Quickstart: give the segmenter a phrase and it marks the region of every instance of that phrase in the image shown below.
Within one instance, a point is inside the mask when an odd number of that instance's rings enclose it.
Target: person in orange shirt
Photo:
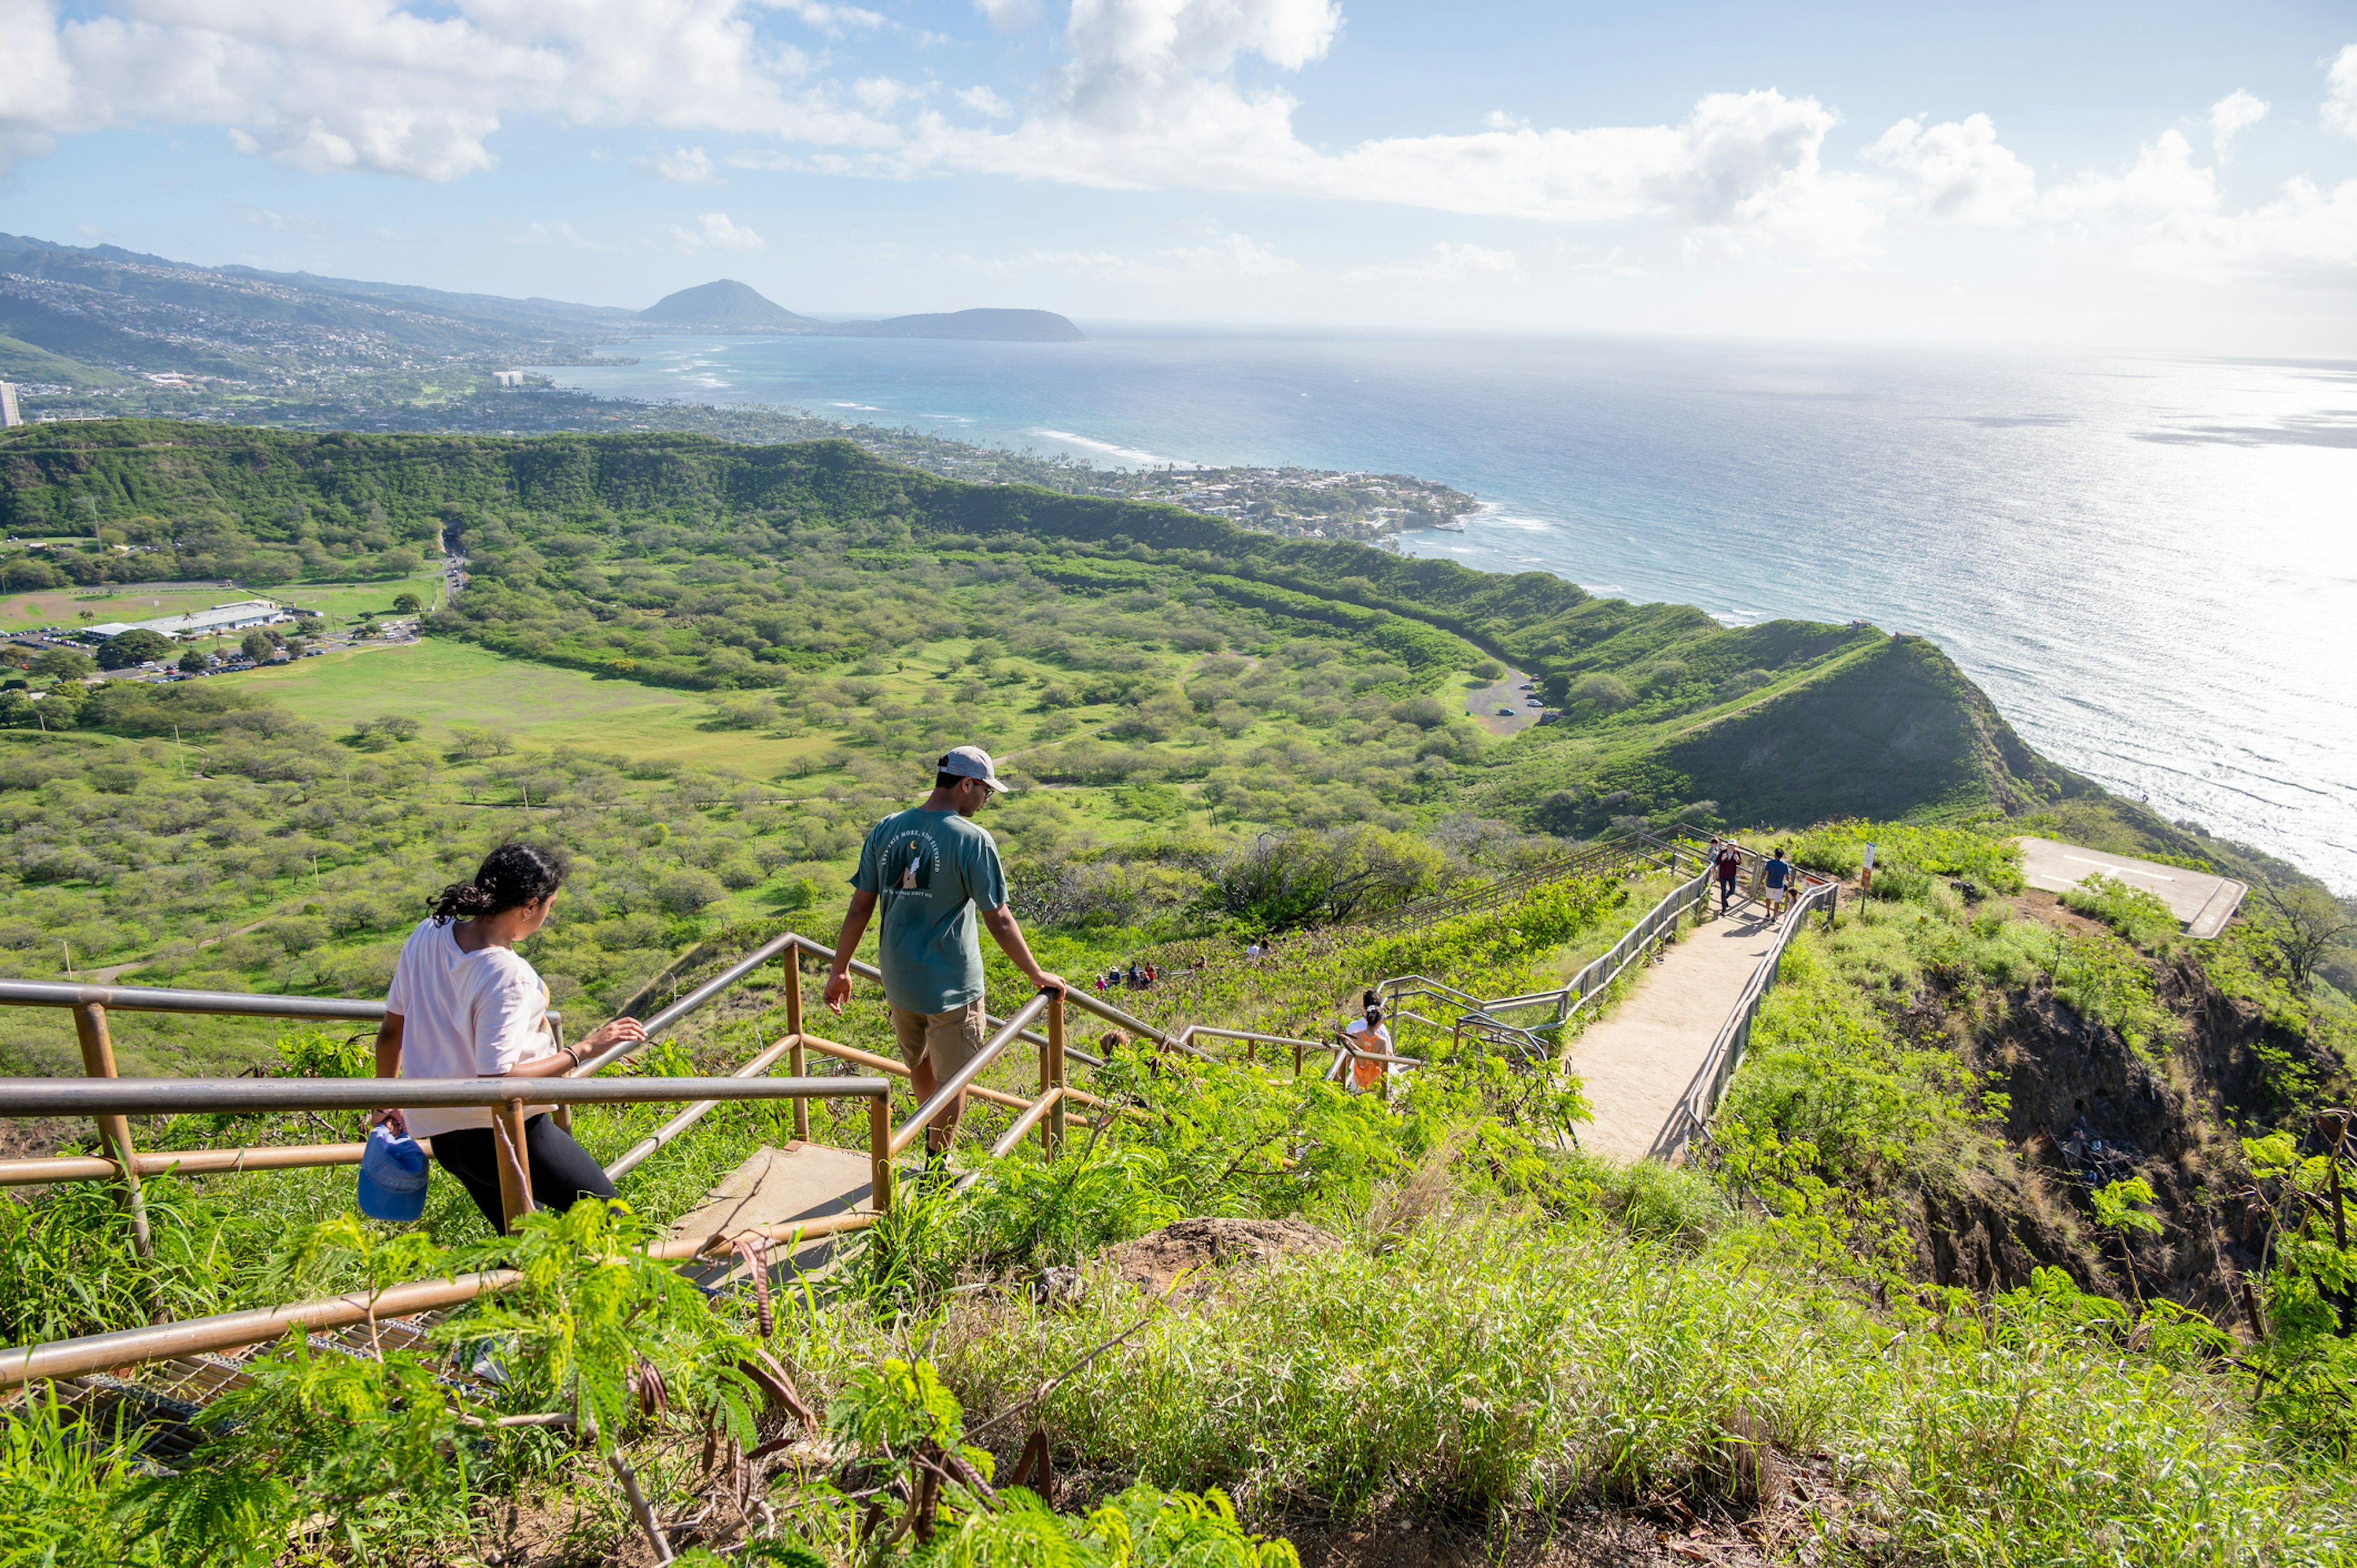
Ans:
[[[1344,1026],[1342,1033],[1347,1042],[1357,1051],[1386,1058],[1394,1054],[1393,1040],[1384,1025],[1384,1015],[1375,991],[1369,990],[1363,993],[1363,1017]],[[1388,1063],[1361,1055],[1351,1058],[1351,1084],[1355,1092],[1378,1092],[1384,1088],[1389,1069]]]

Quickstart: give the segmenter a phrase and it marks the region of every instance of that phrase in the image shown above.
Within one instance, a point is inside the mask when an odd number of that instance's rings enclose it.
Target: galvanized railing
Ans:
[[[1037,994],[996,1028],[981,1053],[897,1128],[889,1121],[889,1077],[809,1077],[812,1051],[890,1076],[909,1077],[907,1065],[821,1036],[804,1027],[800,961],[804,955],[833,962],[834,950],[791,931],[766,943],[646,1020],[647,1041],[620,1043],[585,1062],[576,1076],[526,1079],[124,1079],[117,1075],[105,1016],[110,1010],[382,1023],[387,1008],[378,1001],[0,981],[0,1004],[70,1009],[82,1047],[85,1079],[0,1079],[0,1116],[89,1115],[96,1122],[106,1155],[0,1161],[0,1183],[21,1185],[85,1180],[119,1182],[142,1256],[151,1250],[140,1177],[164,1173],[220,1174],[358,1164],[363,1144],[280,1145],[139,1153],[132,1144],[129,1116],[186,1112],[245,1112],[455,1105],[490,1108],[504,1214],[511,1223],[533,1207],[523,1150],[524,1106],[553,1105],[563,1117],[574,1104],[682,1103],[683,1110],[609,1165],[608,1176],[625,1176],[723,1102],[787,1100],[792,1105],[796,1137],[806,1139],[811,1099],[865,1097],[870,1105],[868,1209],[791,1226],[748,1229],[806,1236],[861,1229],[893,1207],[894,1159],[962,1092],[1019,1111],[1015,1129],[994,1143],[990,1154],[1003,1157],[1036,1128],[1051,1157],[1064,1146],[1067,1107],[1078,1103],[1112,1115],[1122,1109],[1065,1082],[1067,1056],[1098,1061],[1063,1044],[1068,1002],[1159,1047],[1198,1058],[1200,1049],[1102,1000],[1079,994]],[[779,961],[788,1031],[723,1078],[591,1078],[590,1073],[617,1065],[772,961]],[[300,1320],[318,1328],[358,1320],[350,1297],[221,1316],[191,1323],[0,1352],[0,1383],[257,1342]],[[1028,1101],[974,1081],[1017,1038],[1039,1045],[1039,1095]],[[448,1305],[490,1285],[486,1274],[457,1294],[449,1282],[413,1282],[374,1297],[380,1316]],[[657,1255],[688,1258],[710,1248],[664,1242]],[[854,976],[880,981],[873,966],[853,961]],[[785,1058],[791,1077],[766,1076]]]
[[[871,1165],[879,1190],[889,1192],[889,1084],[881,1079],[341,1079],[241,1078],[174,1079],[0,1079],[0,1112],[19,1115],[125,1116],[193,1112],[236,1113],[416,1107],[490,1109],[502,1207],[511,1221],[533,1208],[522,1137],[526,1107],[542,1104],[627,1104],[693,1100],[767,1101],[822,1097],[866,1099],[869,1105]],[[242,1312],[0,1350],[0,1390],[37,1378],[66,1377],[130,1363],[230,1348],[275,1337],[297,1322],[312,1331],[456,1305],[488,1290],[504,1289],[522,1278],[511,1270],[422,1282],[307,1304]],[[769,1239],[800,1240],[873,1224],[874,1214],[852,1214],[675,1240],[649,1249],[655,1257],[683,1259],[728,1249],[741,1234],[757,1232]]]
[[[1814,873],[1796,874],[1800,883],[1768,953],[1763,956],[1714,1039],[1711,1049],[1649,1152],[1649,1156],[1667,1160],[1684,1151],[1695,1136],[1703,1135],[1749,1046],[1757,1014],[1780,974],[1784,954],[1812,911],[1823,909],[1830,922],[1838,901],[1839,883]]]
[[[1469,1033],[1511,1048],[1529,1059],[1544,1059],[1555,1054],[1550,1037],[1586,1007],[1600,1003],[1625,971],[1657,949],[1685,913],[1706,900],[1710,875],[1706,870],[1675,887],[1641,916],[1606,952],[1586,965],[1561,988],[1501,998],[1480,999],[1421,975],[1394,977],[1377,987],[1388,1008],[1396,1013],[1404,1002],[1425,996],[1456,1004],[1462,1009],[1450,1026],[1453,1040],[1459,1042]],[[1499,1015],[1544,1008],[1548,1015],[1542,1023],[1514,1023]]]

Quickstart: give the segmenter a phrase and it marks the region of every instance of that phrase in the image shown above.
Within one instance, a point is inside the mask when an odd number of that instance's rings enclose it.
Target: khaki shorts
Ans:
[[[921,1014],[890,1006],[889,1014],[899,1052],[911,1069],[927,1061],[937,1084],[953,1077],[977,1053],[987,1036],[985,1001],[978,999],[963,1007],[941,1014]]]

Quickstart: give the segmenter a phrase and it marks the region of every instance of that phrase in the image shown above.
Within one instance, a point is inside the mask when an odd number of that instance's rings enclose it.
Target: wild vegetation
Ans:
[[[630,1211],[537,1221],[518,1250],[490,1241],[464,1197],[443,1191],[408,1234],[349,1219],[348,1176],[293,1173],[150,1184],[178,1249],[146,1268],[132,1261],[121,1212],[91,1186],[11,1208],[10,1255],[59,1265],[16,1270],[0,1310],[9,1338],[112,1325],[167,1304],[186,1314],[522,1257],[534,1284],[443,1324],[431,1349],[355,1362],[289,1350],[217,1418],[179,1477],[143,1480],[115,1444],[73,1441],[69,1419],[37,1402],[13,1422],[0,1462],[23,1503],[7,1541],[63,1563],[104,1530],[123,1561],[274,1561],[288,1545],[329,1561],[404,1562],[530,1543],[526,1560],[595,1560],[640,1539],[631,1490],[660,1523],[700,1520],[676,1544],[813,1553],[813,1561],[1061,1561],[1060,1541],[1119,1561],[1114,1532],[1202,1532],[1206,1562],[1277,1561],[1247,1538],[1385,1526],[1527,1532],[1678,1520],[1704,1539],[1858,1562],[2335,1563],[2356,1529],[2329,1206],[2335,1161],[2284,1136],[2248,1151],[2276,1219],[2253,1262],[2269,1337],[2168,1297],[2150,1236],[2129,1240],[2147,1270],[2138,1294],[2067,1257],[1972,1291],[1913,1268],[1873,1205],[1992,1140],[1987,1084],[1869,1048],[1896,988],[1825,977],[1937,945],[1944,911],[1908,897],[1867,903],[1793,967],[1723,1131],[1720,1173],[1607,1167],[1565,1150],[1577,1083],[1528,1078],[1439,1039],[1393,1106],[1269,1067],[1120,1053],[1091,1082],[1146,1115],[1076,1132],[1066,1159],[985,1162],[971,1194],[917,1193],[807,1294],[701,1297],[628,1248],[755,1145],[780,1135],[773,1111],[726,1108],[624,1186]],[[1606,881],[1544,891],[1507,910],[1384,940],[1309,931],[1201,978],[1190,1005],[1245,1026],[1320,1014],[1350,979],[1398,965],[1517,986],[1626,905]],[[1221,1271],[1175,1297],[1129,1281],[1104,1249],[1188,1214],[1309,1222],[1316,1244],[1266,1265]],[[759,988],[645,1064],[651,1072],[716,1067],[777,1022],[775,991]],[[2008,929],[1973,953],[1988,983],[2036,983],[2037,944]],[[359,1047],[289,1035],[283,1070],[366,1071]],[[654,1110],[582,1113],[584,1142],[608,1155],[651,1124]],[[506,1375],[461,1399],[428,1376],[446,1356],[474,1366],[488,1350]],[[1793,1052],[1841,1080],[1805,1111],[1785,1092]],[[148,1142],[214,1140],[224,1131],[189,1119]],[[94,1303],[59,1281],[106,1279],[120,1295]],[[1859,1092],[1878,1071],[1907,1092]]]
[[[2147,816],[2036,759],[1927,644],[1793,622],[1729,633],[1672,607],[1602,605],[1552,579],[1490,579],[1349,547],[1279,542],[1168,510],[940,485],[833,446],[757,453],[692,442],[313,442],[174,430],[156,458],[124,429],[0,437],[1,505],[68,537],[141,522],[155,551],[76,553],[101,581],[192,537],[350,578],[385,536],[461,547],[472,581],[421,644],[164,687],[30,671],[0,697],[0,965],[13,974],[371,994],[430,892],[516,834],[566,849],[574,868],[555,921],[525,950],[573,1019],[662,997],[785,925],[825,936],[865,823],[921,790],[937,747],[982,736],[1028,787],[987,813],[1045,961],[1074,976],[1148,957],[1165,980],[1121,999],[1153,1021],[1322,1036],[1383,975],[1424,972],[1490,996],[1557,984],[1667,887],[1659,876],[1558,881],[1473,917],[1389,932],[1356,922],[1414,897],[1525,869],[1614,826],[1784,822],[1802,863],[1849,877],[1876,843],[1874,887],[1796,939],[1713,1133],[1690,1167],[1618,1169],[1580,1155],[1581,1084],[1408,1024],[1420,1068],[1392,1099],[1349,1096],[1270,1054],[1198,1063],[1094,1030],[1088,1086],[1138,1114],[1076,1124],[1064,1159],[978,1157],[1009,1112],[976,1105],[969,1191],[919,1190],[803,1290],[697,1292],[635,1250],[793,1123],[783,1106],[724,1106],[622,1182],[620,1208],[583,1208],[501,1244],[447,1181],[414,1229],[358,1221],[348,1169],[151,1180],[152,1260],[102,1184],[65,1185],[0,1202],[0,1340],[19,1344],[519,1260],[531,1282],[374,1360],[286,1343],[165,1476],[143,1467],[139,1431],[94,1431],[38,1393],[0,1423],[0,1562],[641,1562],[669,1549],[737,1562],[1263,1563],[1380,1525],[1504,1555],[1560,1532],[1794,1561],[2321,1563],[2347,1561],[2352,1531],[2349,1067],[2346,908],[2255,857]],[[2244,868],[2266,886],[2223,940],[2188,943],[2146,897],[2098,881],[2057,899],[2024,888],[2010,836],[2024,831]],[[115,1016],[127,1070],[367,1074],[366,1037]],[[773,972],[642,1052],[629,1071],[726,1072],[785,1026]],[[1134,1279],[1122,1243],[1201,1217],[1256,1223],[1278,1256],[1166,1289]],[[357,1136],[350,1115],[143,1123],[145,1149]],[[1501,743],[1464,712],[1509,659],[1551,686],[1566,719]],[[0,1069],[74,1071],[58,1017],[0,1018]],[[610,1160],[667,1109],[582,1110],[583,1144]],[[854,1047],[891,1049],[872,994],[824,1027]],[[864,1148],[865,1115],[822,1101],[813,1136]],[[1907,821],[1840,818],[1881,800]]]

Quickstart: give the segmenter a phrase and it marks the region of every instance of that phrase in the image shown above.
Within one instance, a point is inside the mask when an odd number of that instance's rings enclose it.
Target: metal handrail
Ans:
[[[723,1078],[339,1079],[59,1079],[0,1077],[0,1116],[121,1115],[395,1109],[502,1108],[540,1104],[627,1104],[699,1100],[781,1100],[792,1098],[889,1098],[888,1080],[834,1077],[766,1079]]]
[[[1838,905],[1839,882],[1819,874],[1806,873],[1805,879],[1813,885],[1799,895],[1781,924],[1775,940],[1746,983],[1746,987],[1716,1035],[1711,1047],[1673,1115],[1647,1154],[1665,1160],[1684,1147],[1708,1123],[1748,1047],[1752,1023],[1779,975],[1783,957],[1813,908],[1822,903],[1830,910]]]
[[[141,1362],[204,1354],[276,1339],[297,1326],[312,1333],[447,1307],[515,1286],[524,1276],[517,1270],[499,1269],[449,1278],[423,1280],[307,1302],[227,1313],[167,1324],[97,1334],[32,1346],[0,1348],[0,1391],[37,1380],[63,1379]],[[653,1260],[682,1261],[730,1249],[738,1238],[749,1234],[792,1244],[872,1225],[873,1214],[841,1214],[779,1224],[745,1226],[727,1231],[650,1243],[640,1251]]]
[[[956,1073],[939,1085],[931,1096],[891,1135],[888,1145],[889,1153],[898,1155],[931,1124],[933,1119],[952,1103],[1008,1044],[1030,1023],[1044,1013],[1056,993],[1044,991],[1038,993],[1004,1026],[989,1038]]]
[[[165,1012],[271,1017],[381,1022],[387,1011],[384,1003],[345,998],[322,998],[159,988],[78,985],[70,983],[0,980],[0,1004],[74,1008],[95,1005],[113,1011]]]
[[[575,1076],[589,1076],[642,1048],[662,1032],[700,1009],[727,988],[802,940],[790,932],[762,944],[738,961],[641,1022],[646,1035],[641,1040],[621,1041],[581,1063]]]

